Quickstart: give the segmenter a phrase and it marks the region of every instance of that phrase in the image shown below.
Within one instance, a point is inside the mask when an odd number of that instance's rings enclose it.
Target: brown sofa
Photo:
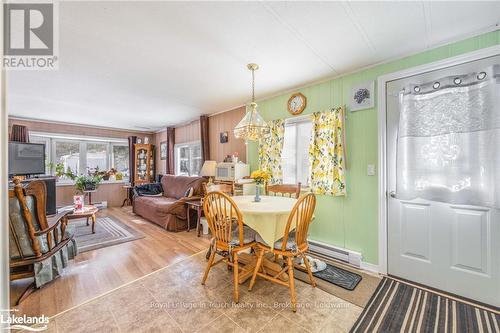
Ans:
[[[169,231],[179,231],[187,229],[187,216],[186,201],[193,200],[200,198],[203,194],[203,184],[207,180],[202,177],[192,177],[182,176],[166,175],[161,178],[161,183],[163,190],[163,196],[135,196],[133,202],[133,212],[152,222],[157,224]],[[193,196],[189,198],[185,197],[185,193],[191,186],[194,189]]]

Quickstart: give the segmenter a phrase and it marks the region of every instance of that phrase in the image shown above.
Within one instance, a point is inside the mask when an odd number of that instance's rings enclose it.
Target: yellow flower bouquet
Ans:
[[[261,170],[257,170],[252,172],[250,178],[254,179],[257,184],[262,184],[269,180],[270,179],[270,175],[267,171]]]

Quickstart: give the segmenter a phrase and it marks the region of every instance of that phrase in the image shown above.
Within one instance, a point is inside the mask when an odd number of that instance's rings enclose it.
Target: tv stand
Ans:
[[[46,215],[53,215],[57,213],[56,206],[56,178],[51,176],[40,176],[42,177],[31,178],[27,178],[21,181],[24,186],[35,180],[39,180],[44,182],[46,186],[47,193],[46,202]],[[15,187],[13,181],[9,180],[9,188]]]

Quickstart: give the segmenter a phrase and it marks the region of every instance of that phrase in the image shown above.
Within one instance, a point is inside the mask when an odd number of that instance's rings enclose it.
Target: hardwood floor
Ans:
[[[85,301],[110,291],[120,286],[192,255],[208,248],[209,242],[209,236],[196,237],[196,231],[173,233],[165,230],[133,214],[130,206],[123,208],[108,208],[99,212],[98,216],[109,216],[125,223],[144,234],[145,238],[79,254],[65,270],[64,275],[50,284],[45,286],[31,295],[16,308],[20,310],[16,315],[41,315],[52,316],[80,304]],[[28,279],[11,283],[11,300],[16,300],[20,291],[32,281]]]

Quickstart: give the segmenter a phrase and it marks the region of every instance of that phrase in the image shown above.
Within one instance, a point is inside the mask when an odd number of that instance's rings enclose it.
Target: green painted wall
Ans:
[[[377,109],[369,109],[347,114],[346,127],[347,167],[347,197],[319,196],[316,211],[316,219],[310,228],[311,239],[361,252],[363,256],[363,261],[374,264],[378,264],[378,233],[377,176],[367,176],[367,164],[377,164]],[[475,50],[500,44],[500,30],[489,33],[434,49],[425,52],[312,86],[297,90],[304,94],[309,101],[304,114],[326,110],[330,108],[347,104],[351,86],[364,81],[375,80],[381,75],[440,60]],[[270,120],[290,117],[286,106],[290,93],[259,102],[260,111],[265,120]],[[253,171],[258,168],[258,158],[257,145],[252,143],[248,145],[248,160]]]

